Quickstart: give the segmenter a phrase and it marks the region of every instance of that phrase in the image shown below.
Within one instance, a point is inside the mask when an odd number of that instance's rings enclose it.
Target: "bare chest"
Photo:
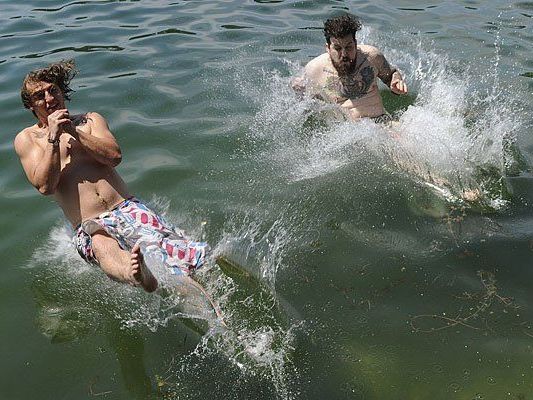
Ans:
[[[366,96],[375,90],[377,86],[376,82],[377,72],[371,64],[365,61],[351,73],[341,77],[333,68],[328,67],[324,67],[321,85],[326,95],[333,101],[341,103],[347,100],[356,100]]]
[[[61,169],[62,171],[68,167],[74,167],[86,163],[90,156],[86,153],[81,144],[77,139],[72,136],[68,134],[62,134],[60,142],[60,155]]]

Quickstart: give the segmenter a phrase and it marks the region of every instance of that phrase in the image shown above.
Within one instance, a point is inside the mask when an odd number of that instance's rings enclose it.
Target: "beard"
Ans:
[[[356,59],[352,60],[348,59],[343,59],[339,61],[338,62],[332,59],[331,60],[334,67],[337,71],[339,77],[345,77],[351,74],[355,71],[356,63]]]

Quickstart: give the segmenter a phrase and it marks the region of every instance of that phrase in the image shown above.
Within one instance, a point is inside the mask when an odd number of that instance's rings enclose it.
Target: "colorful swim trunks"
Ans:
[[[83,259],[92,264],[99,264],[93,252],[91,236],[98,231],[104,231],[116,240],[122,249],[130,251],[136,243],[140,244],[146,257],[149,251],[150,258],[159,260],[169,269],[171,273],[177,275],[188,274],[203,265],[209,248],[206,242],[194,242],[185,237],[183,233],[176,229],[144,204],[135,198],[130,198],[117,205],[113,210],[101,214],[95,218],[84,221],[77,227],[74,241],[78,252]]]
[[[375,123],[380,124],[386,124],[392,121],[393,121],[393,117],[389,114],[385,112],[385,113],[379,116],[375,117],[373,117],[369,118],[375,122]]]

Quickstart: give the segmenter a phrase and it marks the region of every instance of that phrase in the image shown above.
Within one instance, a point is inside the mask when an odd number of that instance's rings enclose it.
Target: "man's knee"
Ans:
[[[116,255],[116,252],[121,250],[118,242],[103,230],[95,231],[91,236],[93,252],[98,261],[100,261],[107,256],[112,256]]]

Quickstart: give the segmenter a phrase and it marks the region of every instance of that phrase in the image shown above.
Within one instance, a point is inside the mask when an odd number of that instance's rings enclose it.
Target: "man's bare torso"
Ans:
[[[59,204],[68,220],[75,226],[85,220],[96,216],[111,209],[116,205],[129,196],[126,184],[113,167],[103,165],[87,154],[78,140],[64,131],[59,139],[61,170],[60,179],[54,194],[54,198]],[[35,146],[39,146],[43,149],[48,145],[46,133],[36,124],[26,129],[20,133],[29,136]],[[77,128],[86,132],[90,130],[91,118],[91,113],[71,117]]]
[[[305,68],[306,89],[310,95],[339,105],[348,112],[349,117],[353,119],[364,117],[376,117],[385,113],[377,83],[377,78],[388,80],[393,73],[390,66],[380,52],[372,46],[358,45],[355,70],[347,76],[340,76],[331,61],[329,54],[325,53],[310,61]]]

